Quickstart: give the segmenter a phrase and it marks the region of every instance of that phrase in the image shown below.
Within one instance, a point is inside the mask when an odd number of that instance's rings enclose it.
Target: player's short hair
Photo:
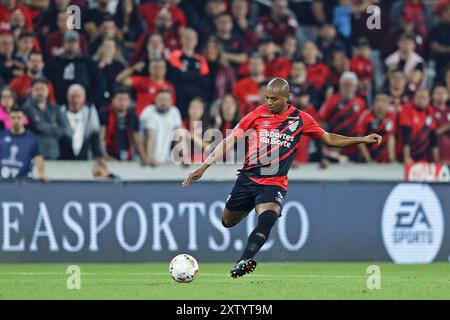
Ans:
[[[115,88],[114,92],[114,96],[116,96],[120,94],[126,94],[130,96],[131,96],[131,91],[128,87],[124,86],[119,86]]]
[[[28,31],[22,31],[19,35],[18,40],[20,40],[24,38],[34,38],[34,34],[32,32]]]
[[[165,89],[159,89],[156,94],[157,95],[163,94],[165,93],[169,93],[167,94],[172,95],[172,93],[169,89],[163,88]]]

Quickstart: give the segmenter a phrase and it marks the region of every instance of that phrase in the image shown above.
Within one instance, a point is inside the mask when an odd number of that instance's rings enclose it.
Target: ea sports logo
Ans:
[[[398,184],[391,192],[388,197],[384,206],[382,217],[382,234],[385,247],[392,260],[397,263],[429,263],[434,260],[440,249],[443,240],[444,222],[442,209],[439,200],[433,190],[428,185],[422,184]]]

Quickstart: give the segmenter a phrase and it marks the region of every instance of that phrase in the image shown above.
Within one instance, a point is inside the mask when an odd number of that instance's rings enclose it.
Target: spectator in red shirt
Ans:
[[[307,68],[307,80],[314,85],[315,88],[320,91],[324,89],[327,83],[327,79],[329,75],[329,70],[327,66],[319,60],[320,53],[315,43],[310,41],[309,41],[304,44],[302,51],[302,56]]]
[[[432,98],[432,104],[434,108],[436,125],[436,131],[438,142],[440,160],[450,165],[450,105],[448,104],[449,96],[446,87],[439,85],[434,88]]]
[[[403,72],[397,69],[392,71],[388,73],[387,78],[387,92],[389,96],[390,100],[390,104],[391,106],[390,110],[398,114],[402,111],[403,106],[411,100],[412,96],[411,92],[408,91],[406,86],[407,82],[406,78]]]
[[[259,84],[266,79],[264,75],[265,69],[265,65],[263,59],[260,54],[256,53],[250,57],[248,67],[249,65],[249,76],[238,81],[235,86],[233,91],[233,95],[237,100],[239,102],[240,108],[239,112],[240,116],[247,114],[252,107],[253,103],[259,100]]]
[[[357,47],[356,54],[352,58],[350,62],[350,70],[354,72],[358,76],[359,80],[359,92],[361,96],[366,97],[370,95],[372,88],[372,80],[374,75],[374,71],[372,63],[370,58],[371,54],[371,48],[369,42],[366,38],[360,38],[357,43]]]
[[[283,56],[279,55],[279,48],[272,39],[268,38],[261,40],[258,46],[258,51],[262,56],[265,62],[265,74],[264,72],[266,78],[273,78],[277,77],[284,78],[289,78],[291,70],[291,61]]]
[[[31,52],[28,59],[27,64],[27,70],[26,74],[15,77],[12,81],[10,85],[12,89],[16,92],[19,103],[23,103],[29,95],[31,88],[33,80],[38,79],[42,77],[45,63],[41,52]],[[55,103],[55,97],[53,85],[48,81],[49,99],[50,103]]]
[[[149,76],[142,76],[132,75],[136,71],[140,71],[140,69],[144,67],[144,63],[140,62],[131,67],[128,68],[123,71],[117,76],[116,80],[124,85],[129,86],[135,91],[136,99],[136,104],[135,113],[139,116],[145,107],[154,103],[156,98],[157,93],[161,90],[169,90],[172,98],[172,105],[175,105],[175,89],[173,85],[166,80],[166,62],[161,59],[155,59],[150,62],[149,69]]]
[[[141,4],[139,8],[139,12],[142,17],[146,23],[147,30],[151,32],[155,31],[156,27],[155,21],[158,14],[161,10],[165,10],[169,11],[172,18],[177,28],[181,27],[185,27],[187,25],[186,18],[183,11],[176,6],[171,3],[170,0],[158,0],[153,3],[147,3]]]
[[[44,53],[46,57],[54,57],[60,55],[64,50],[64,34],[69,30],[67,26],[68,16],[66,9],[57,13],[57,30],[54,31],[45,36]],[[87,55],[89,53],[89,49],[88,42],[86,38],[83,34],[80,34],[80,47],[82,52]]]
[[[434,118],[434,112],[433,108],[430,104],[430,97],[427,89],[421,89],[415,92],[413,101],[405,105],[400,115],[400,125],[402,133],[403,155],[403,160],[406,165],[415,161],[419,162],[423,161],[428,162],[439,162],[439,151],[437,142],[436,127],[436,122]]]
[[[377,162],[383,163],[394,162],[396,161],[395,137],[396,129],[396,117],[394,113],[389,111],[389,98],[387,94],[383,92],[380,92],[376,94],[373,107],[363,112],[360,117],[357,126],[357,128],[359,135],[364,136],[368,133],[376,133],[383,137],[380,145],[376,147],[370,146],[365,146],[358,145],[360,152],[362,156],[362,160],[368,163]]]
[[[403,71],[408,81],[410,90],[414,91],[418,88],[423,88],[427,85],[427,80],[425,72],[425,60],[415,52],[416,45],[414,37],[410,34],[403,34],[398,43],[398,50],[385,59],[385,63],[388,70],[399,69]]]
[[[319,114],[322,121],[327,126],[329,131],[342,135],[351,136],[357,136],[357,129],[356,124],[361,114],[366,108],[364,100],[360,97],[356,95],[358,83],[358,79],[355,73],[349,71],[343,73],[340,79],[340,91],[327,99],[321,108]],[[357,145],[342,150],[341,154],[348,156],[353,161],[357,161],[358,149]]]
[[[18,10],[23,16],[25,20],[25,29],[29,31],[33,30],[33,25],[31,15],[29,9],[25,4],[19,3],[15,0],[3,0],[0,6],[0,29],[7,30],[11,30],[10,26],[11,16],[15,14]]]
[[[259,20],[256,30],[257,34],[261,37],[265,35],[270,37],[274,40],[276,44],[281,46],[288,35],[296,34],[295,33],[298,27],[298,24],[295,17],[289,15],[287,11],[288,7],[288,0],[274,0],[272,6],[271,12],[269,16],[262,16]]]

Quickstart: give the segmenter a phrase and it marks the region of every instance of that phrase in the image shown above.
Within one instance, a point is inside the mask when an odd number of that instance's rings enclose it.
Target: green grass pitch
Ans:
[[[385,263],[260,263],[253,274],[233,280],[228,274],[231,264],[227,264],[200,263],[200,274],[192,283],[186,284],[175,283],[168,274],[168,264],[80,264],[81,274],[81,289],[68,290],[66,284],[69,275],[65,273],[69,264],[0,264],[0,299],[224,299],[228,300],[243,299],[416,299],[450,299],[450,268],[448,263],[437,263],[426,265],[399,265]],[[381,270],[381,289],[367,289],[367,266],[377,264]]]

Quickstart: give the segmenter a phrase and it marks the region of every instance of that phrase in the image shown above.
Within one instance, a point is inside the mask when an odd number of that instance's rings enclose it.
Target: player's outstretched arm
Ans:
[[[379,134],[371,134],[366,136],[360,137],[349,137],[336,134],[332,133],[325,133],[319,140],[320,142],[329,147],[344,148],[356,144],[364,143],[369,144],[378,143],[376,144],[380,145],[382,138]]]
[[[192,181],[195,181],[201,178],[206,169],[217,161],[223,159],[223,157],[230,149],[234,147],[237,139],[234,135],[231,134],[220,142],[217,146],[211,153],[201,166],[192,172],[183,180],[182,185],[183,187],[187,187]]]

